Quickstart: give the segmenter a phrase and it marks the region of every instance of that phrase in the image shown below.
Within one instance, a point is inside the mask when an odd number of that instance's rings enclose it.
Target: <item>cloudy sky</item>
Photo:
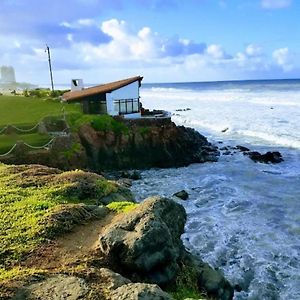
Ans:
[[[201,81],[276,78],[300,78],[300,1],[296,0],[0,0],[0,65],[11,65],[15,67],[17,80],[41,84],[49,82],[47,55],[45,49],[46,42],[50,46],[53,63],[54,79],[56,83],[68,83],[71,78],[83,78],[85,82],[96,83],[109,81],[142,74],[145,82]]]

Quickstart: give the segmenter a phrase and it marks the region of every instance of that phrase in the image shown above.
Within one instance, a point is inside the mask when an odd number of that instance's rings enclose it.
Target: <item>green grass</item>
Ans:
[[[67,209],[70,213],[75,212],[78,208],[77,204],[83,201],[89,204],[95,204],[97,196],[105,196],[115,189],[114,185],[98,175],[81,171],[62,172],[52,171],[46,167],[34,166],[8,166],[0,163],[0,278],[9,277],[11,273],[3,274],[6,272],[10,272],[16,263],[29,252],[35,249],[46,240],[65,230],[65,228],[60,228],[60,223],[53,221],[52,216]]]
[[[18,134],[8,135],[0,134],[0,154],[3,154],[10,150],[13,145],[18,141],[22,141],[25,142],[30,145],[39,147],[44,145],[51,140],[50,136],[46,134],[42,134],[34,133],[33,134],[29,134],[17,135]]]
[[[35,124],[48,115],[62,115],[63,111],[63,107],[67,114],[70,113],[80,113],[81,109],[80,105],[76,104],[63,104],[57,101],[47,99],[43,98],[32,97],[16,96],[6,96],[2,95],[4,96],[0,96],[0,131],[5,125],[12,124],[22,126],[22,125],[31,124],[35,125]]]
[[[123,212],[128,212],[132,210],[138,206],[138,204],[136,203],[124,201],[120,202],[113,202],[107,205],[108,208],[113,211],[118,213]]]

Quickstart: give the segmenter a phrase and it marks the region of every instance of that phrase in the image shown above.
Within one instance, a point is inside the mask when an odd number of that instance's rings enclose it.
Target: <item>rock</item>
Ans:
[[[250,151],[250,149],[246,147],[239,145],[238,145],[234,148],[240,150],[241,152],[245,152]]]
[[[158,286],[153,284],[137,283],[132,283],[121,286],[114,291],[111,294],[111,300],[171,300],[174,299],[170,297],[170,295],[161,290],[162,289]]]
[[[193,129],[181,126],[177,126],[173,123],[169,121],[156,119],[142,119],[133,121],[124,121],[129,130],[127,133],[116,133],[112,131],[107,132],[101,131],[95,131],[91,126],[85,125],[81,127],[78,133],[82,144],[85,148],[89,161],[89,168],[96,171],[128,169],[130,168],[141,169],[155,167],[163,168],[185,166],[192,163],[200,163],[210,161],[216,161],[218,157],[218,153],[217,148],[211,145],[206,138]],[[131,179],[139,179],[139,176],[135,176]]]
[[[110,290],[114,290],[124,285],[131,283],[132,282],[128,279],[119,274],[114,272],[109,269],[105,268],[101,268],[99,271],[100,279],[101,277],[101,281],[102,285],[104,282],[106,288]]]
[[[120,178],[126,178],[134,180],[140,180],[142,178],[140,172],[139,172],[135,170],[131,172],[129,171],[122,171],[120,176],[122,177]]]
[[[196,277],[197,279],[197,283],[199,291],[205,291],[209,298],[215,299],[226,300],[232,300],[234,293],[234,289],[229,282],[228,282],[220,271],[214,269],[206,263],[205,263],[191,254],[186,252],[186,254],[184,257],[184,265],[189,267],[195,270]]]
[[[60,275],[60,274],[49,277],[44,280],[40,282],[31,284],[24,288],[18,291],[13,300],[25,300],[23,299],[37,300],[41,299],[46,300],[62,300],[60,299],[71,300],[84,299],[87,294],[89,293],[90,289],[84,280],[80,278],[72,276]]]
[[[220,131],[223,133],[224,133],[230,129],[228,127],[222,130]]]
[[[251,151],[244,154],[246,155],[255,162],[268,163],[279,163],[283,161],[284,161],[280,152],[277,151],[273,152],[267,152],[264,154],[262,154],[256,151]]]
[[[184,230],[184,226],[186,219],[186,214],[184,208],[175,202],[165,198],[153,197],[145,200],[134,210],[125,214],[122,219],[113,220],[111,224],[106,228],[99,238],[99,247],[113,269],[130,278],[136,277],[143,280],[161,285],[171,282],[175,277],[179,268],[178,263],[184,250],[180,237]]]
[[[173,197],[174,196],[175,196],[183,200],[187,200],[189,196],[189,195],[185,190],[181,190],[181,191],[174,193]]]
[[[199,289],[204,288],[207,294],[211,297],[215,299],[225,300],[229,300],[233,299],[234,291],[234,289],[227,280],[226,280],[221,272],[212,268],[207,264],[203,264],[201,265],[203,266],[199,267],[200,273],[198,280]]]

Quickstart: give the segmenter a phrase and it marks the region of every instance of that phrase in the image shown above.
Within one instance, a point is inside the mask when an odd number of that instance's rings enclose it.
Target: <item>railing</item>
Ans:
[[[140,111],[139,102],[139,98],[134,98],[130,99],[124,99],[114,100],[114,106],[115,110],[119,112],[119,114],[124,114],[137,113]]]

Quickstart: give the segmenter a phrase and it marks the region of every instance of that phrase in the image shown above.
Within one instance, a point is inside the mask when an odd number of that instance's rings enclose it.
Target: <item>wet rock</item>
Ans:
[[[234,148],[240,150],[241,152],[245,152],[250,151],[250,149],[246,147],[239,145],[238,145]]]
[[[156,285],[152,284],[138,283],[132,283],[121,286],[114,291],[111,294],[111,300],[171,300],[174,299],[170,297],[170,295],[162,291],[160,287]]]
[[[162,285],[171,282],[175,277],[179,268],[178,262],[182,255],[184,248],[180,237],[184,230],[184,226],[186,219],[186,214],[184,208],[175,202],[165,198],[153,197],[145,200],[134,210],[128,213],[121,219],[113,221],[99,237],[99,242],[100,250],[104,255],[113,269],[130,278],[135,278]]]
[[[212,268],[207,264],[203,263],[205,264],[199,264],[198,267],[199,273],[198,282],[199,288],[204,288],[208,295],[209,296],[215,298],[213,299],[229,300],[233,299],[234,291],[233,287],[230,284],[224,277],[222,273],[219,271]]]
[[[273,152],[267,152],[264,154],[262,154],[256,151],[251,151],[244,154],[246,155],[255,162],[268,163],[279,163],[283,161],[284,161],[280,152],[277,151]]]
[[[232,154],[231,151],[227,150],[228,151],[224,151],[223,154],[224,155],[228,155]]]
[[[229,130],[228,126],[226,129],[225,127],[222,131],[221,129],[221,132],[224,133]]]
[[[187,200],[189,196],[189,195],[185,190],[181,190],[181,191],[174,193],[173,197],[174,196],[175,196],[183,200]]]
[[[122,171],[120,176],[122,177],[120,178],[127,178],[133,180],[139,180],[143,177],[141,177],[141,173],[135,170],[133,171]]]

